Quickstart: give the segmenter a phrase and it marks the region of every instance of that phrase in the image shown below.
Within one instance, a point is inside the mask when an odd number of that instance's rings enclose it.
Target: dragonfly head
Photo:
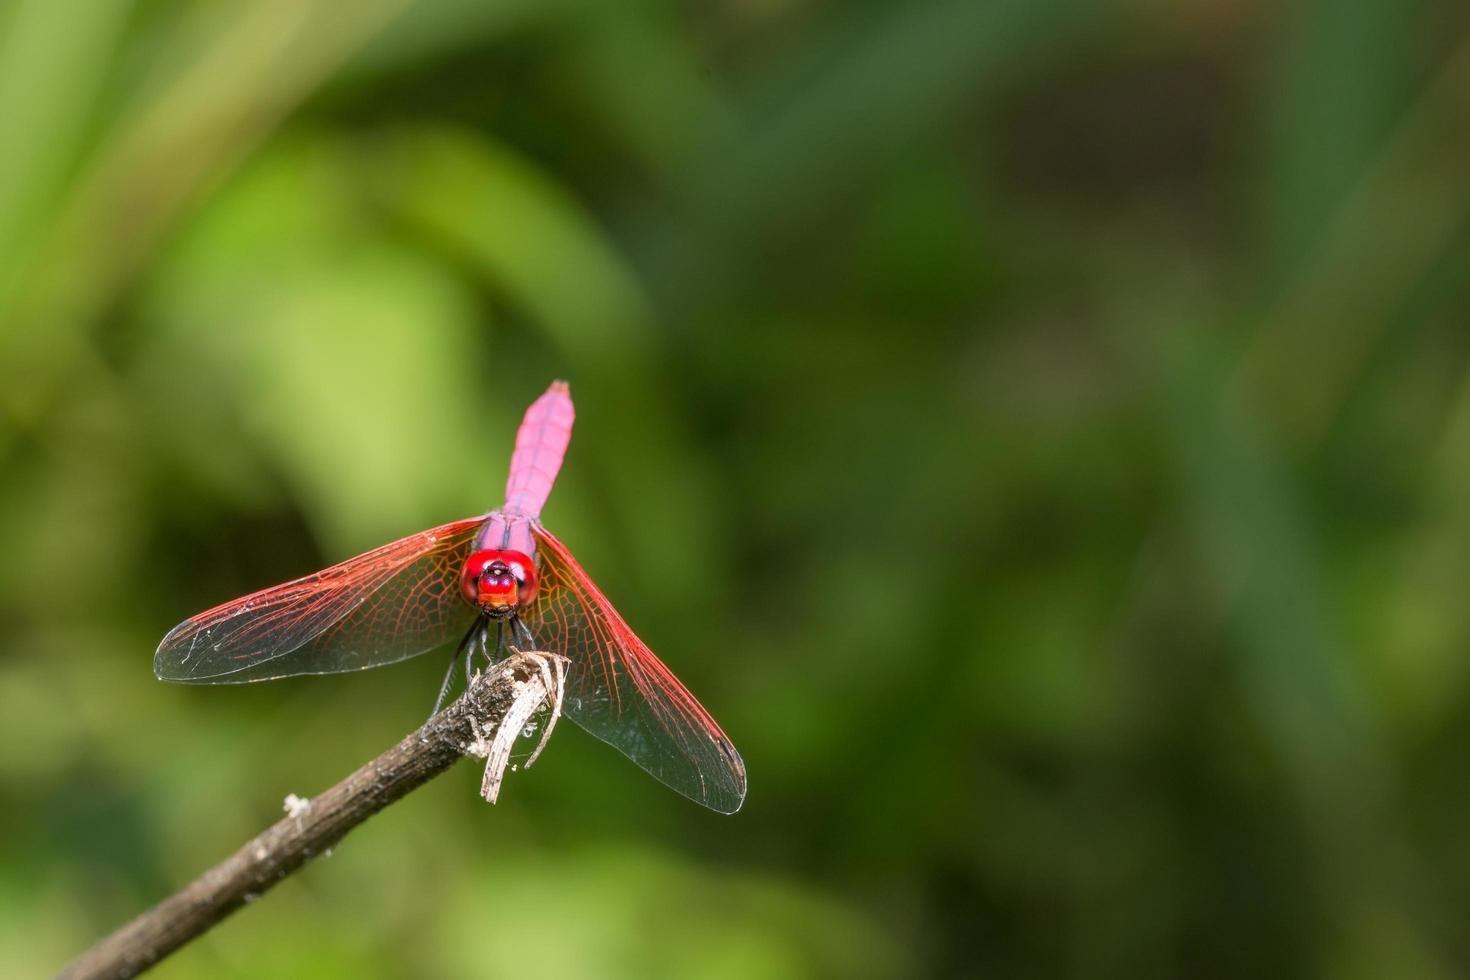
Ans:
[[[472,553],[466,561],[461,574],[461,590],[467,601],[480,608],[493,619],[506,619],[534,600],[537,586],[537,578],[533,561],[523,552],[509,550],[482,550]]]

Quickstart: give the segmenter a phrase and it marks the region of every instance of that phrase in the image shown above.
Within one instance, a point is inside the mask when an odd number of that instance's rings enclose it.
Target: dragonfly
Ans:
[[[632,629],[565,546],[539,519],[565,456],[575,415],[568,384],[557,380],[528,408],[517,433],[503,508],[411,535],[314,573],[228,602],[189,618],[167,634],[155,653],[154,672],[160,680],[192,684],[228,684],[367,669],[402,661],[458,642],[434,711],[443,703],[462,653],[468,678],[476,651],[492,664],[513,648],[558,652],[568,658],[563,712],[587,732],[610,745],[670,788],[716,812],[735,813],[746,795],[746,771],[740,755],[710,714]]]

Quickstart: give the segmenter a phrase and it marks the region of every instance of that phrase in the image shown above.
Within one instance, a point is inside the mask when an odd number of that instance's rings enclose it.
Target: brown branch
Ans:
[[[357,825],[445,770],[465,754],[484,755],[487,747],[484,737],[509,716],[517,728],[543,698],[558,699],[549,686],[548,655],[533,652],[515,654],[472,682],[464,695],[389,750],[315,798],[292,807],[293,811],[218,865],[98,943],[65,968],[59,976],[68,980],[133,977],[200,935],[241,906],[258,897],[314,857],[332,847]]]

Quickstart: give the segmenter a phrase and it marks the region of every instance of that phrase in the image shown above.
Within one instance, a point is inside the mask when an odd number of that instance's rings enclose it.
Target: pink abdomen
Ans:
[[[574,419],[574,411],[567,383],[557,380],[528,408],[518,431],[507,484],[504,510],[506,514],[538,517],[548,497],[566,452]]]

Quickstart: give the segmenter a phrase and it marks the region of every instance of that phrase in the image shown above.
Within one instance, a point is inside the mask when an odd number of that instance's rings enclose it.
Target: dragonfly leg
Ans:
[[[505,658],[507,654],[507,649],[505,633],[505,622],[502,621],[497,624],[497,637],[495,651],[493,657],[489,652],[487,643],[486,653],[487,661],[491,663],[497,663]]]
[[[429,715],[430,719],[437,714],[447,698],[452,682],[455,668],[458,658],[458,649],[455,655],[451,657],[438,695]]]
[[[518,616],[513,620],[515,627],[519,630],[519,635],[518,639],[524,642],[523,650],[528,651],[535,649],[535,640],[528,626]]]
[[[465,652],[465,672],[467,685],[472,681],[473,671],[473,655],[477,649],[486,660],[487,665],[492,663],[488,651],[488,640],[489,624],[488,620],[484,620],[485,626],[477,635],[475,640]]]
[[[473,641],[478,634],[484,634],[484,617],[477,617],[459,643],[450,659],[438,697],[430,714],[430,718],[437,714],[444,703],[451,687],[455,668],[461,651],[466,651],[473,646]]]

